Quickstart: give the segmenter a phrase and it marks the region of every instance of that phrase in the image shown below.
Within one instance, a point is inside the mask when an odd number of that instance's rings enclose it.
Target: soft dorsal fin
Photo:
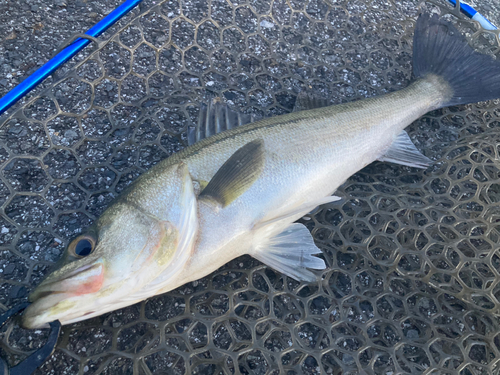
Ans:
[[[253,116],[249,114],[244,114],[230,109],[224,104],[219,101],[211,100],[208,105],[201,104],[200,112],[197,125],[188,128],[188,145],[191,145],[203,139],[221,132],[227,130],[253,122],[255,120]]]
[[[239,149],[223,164],[200,194],[198,198],[216,202],[224,208],[247,190],[255,181],[259,177],[264,165],[264,140],[258,139],[247,144]]]
[[[318,98],[309,93],[305,91],[301,91],[297,96],[296,101],[294,105],[293,112],[295,112],[312,109],[320,108],[328,106],[330,104],[328,100],[322,98]]]
[[[412,142],[407,132],[403,130],[395,139],[385,154],[378,158],[379,161],[386,161],[408,166],[418,168],[427,168],[432,162],[432,160],[423,155]]]

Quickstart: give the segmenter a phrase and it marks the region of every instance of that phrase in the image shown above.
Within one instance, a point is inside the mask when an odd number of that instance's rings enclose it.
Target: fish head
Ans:
[[[23,314],[22,323],[25,328],[46,327],[48,323],[58,319],[63,325],[96,316],[132,304],[155,294],[155,282],[166,280],[181,272],[184,264],[190,256],[197,223],[193,221],[196,216],[196,204],[192,197],[192,182],[190,181],[191,191],[182,190],[177,204],[172,205],[172,220],[162,220],[146,211],[132,202],[121,200],[109,207],[93,226],[70,242],[54,270],[29,296],[31,304]]]

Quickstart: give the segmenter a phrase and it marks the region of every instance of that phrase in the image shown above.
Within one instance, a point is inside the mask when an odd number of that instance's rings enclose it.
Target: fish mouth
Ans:
[[[69,273],[57,278],[53,278],[50,276],[45,280],[30,294],[29,298],[30,302],[34,302],[37,300],[50,295],[65,294],[72,296],[92,293],[101,289],[104,279],[104,266],[103,261],[99,260],[93,264],[85,265]]]
[[[49,323],[56,320],[60,320],[62,324],[67,317],[65,311],[75,305],[74,302],[68,303],[64,303],[70,296],[64,293],[50,293],[48,292],[43,294],[38,295],[36,300],[27,307],[22,316],[21,323],[22,326],[27,329],[48,328]],[[61,302],[66,306],[59,306]],[[55,312],[54,309],[58,309]]]
[[[79,298],[96,292],[100,290],[103,284],[104,278],[104,266],[102,261],[97,261],[92,264],[83,266],[73,271],[58,278],[53,278],[50,276],[39,285],[29,296],[29,301],[33,303],[25,310],[22,319],[22,325],[26,328],[30,329],[47,327],[49,323],[55,320],[60,320],[62,324],[66,321],[82,315],[93,313],[84,310],[89,307],[81,303],[87,298]]]

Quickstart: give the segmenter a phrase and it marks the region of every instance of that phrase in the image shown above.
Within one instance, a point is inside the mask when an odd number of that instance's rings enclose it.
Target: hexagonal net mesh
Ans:
[[[489,374],[499,373],[500,349],[500,253],[497,246],[500,235],[500,101],[436,110],[411,125],[408,132],[422,152],[436,162],[426,172],[386,163],[374,163],[349,179],[340,190],[345,199],[322,207],[301,220],[311,231],[328,265],[320,283],[298,283],[248,257],[237,258],[213,274],[148,301],[64,328],[54,354],[37,373],[51,374],[358,374],[432,373]],[[411,78],[411,40],[418,7],[448,15],[482,52],[498,53],[498,36],[478,29],[442,3],[324,0],[178,0],[147,4],[123,21],[115,35],[108,32],[97,50],[83,52],[71,66],[3,117],[0,127],[0,195],[1,215],[0,304],[4,310],[26,299],[29,290],[41,280],[69,240],[99,217],[110,201],[146,169],[185,146],[186,128],[196,122],[201,103],[220,96],[230,107],[260,117],[289,113],[299,92],[305,89],[338,103],[385,93],[406,86]],[[25,331],[12,322],[1,330],[1,353],[13,366],[45,342],[47,330]]]

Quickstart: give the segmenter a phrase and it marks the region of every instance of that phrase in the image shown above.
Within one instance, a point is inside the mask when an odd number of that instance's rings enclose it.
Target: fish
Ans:
[[[302,97],[302,110],[238,126],[234,113],[223,109],[209,110],[210,118],[190,133],[191,145],[162,161],[141,176],[123,192],[86,231],[71,241],[54,269],[29,296],[31,304],[22,315],[22,325],[27,328],[40,328],[55,320],[68,324],[98,316],[172,290],[186,283],[205,277],[231,260],[245,254],[294,279],[307,282],[315,282],[326,265],[308,229],[296,221],[316,207],[339,199],[334,193],[349,177],[375,160],[391,162],[424,169],[433,163],[414,146],[404,128],[426,113],[439,108],[500,98],[500,63],[490,56],[475,52],[461,33],[449,22],[435,15],[421,14],[416,22],[413,44],[413,82],[406,88],[380,96],[332,106],[324,106]]]

